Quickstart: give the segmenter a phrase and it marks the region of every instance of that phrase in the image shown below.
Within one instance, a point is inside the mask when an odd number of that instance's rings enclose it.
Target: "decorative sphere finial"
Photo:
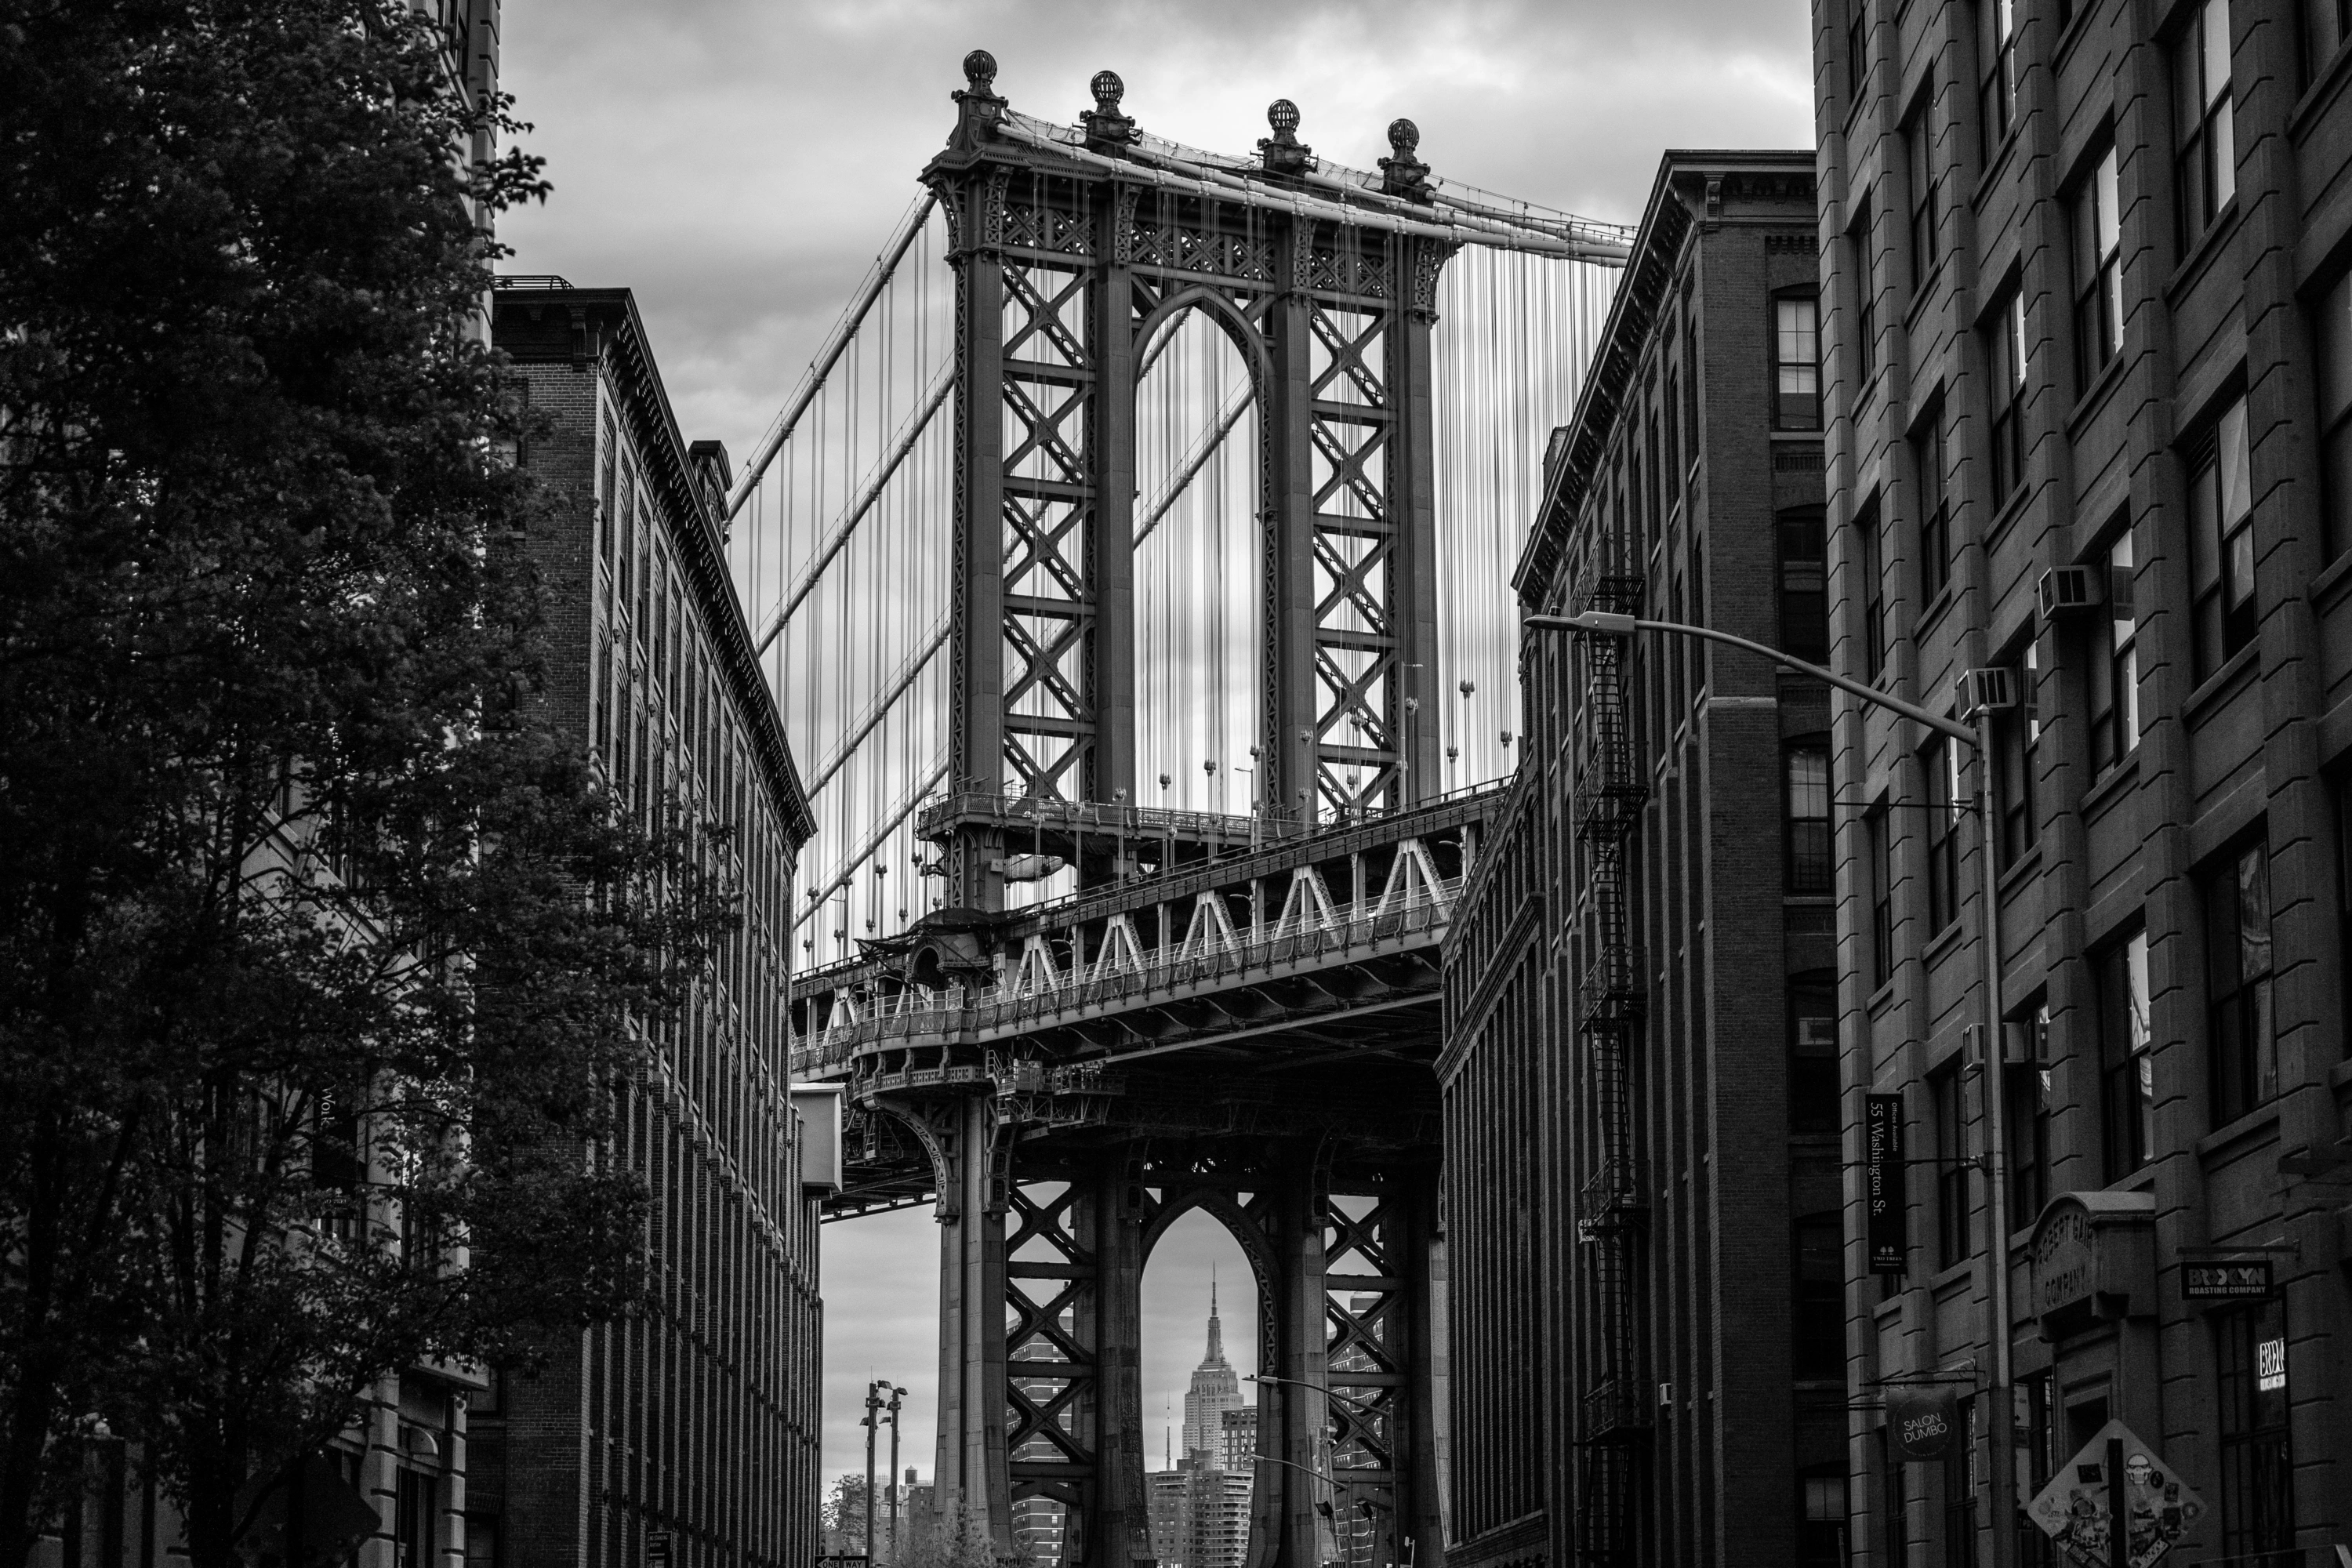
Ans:
[[[1267,121],[1277,135],[1286,135],[1297,131],[1301,121],[1300,112],[1296,104],[1286,99],[1277,99],[1267,109]]]
[[[990,91],[998,70],[997,63],[993,55],[984,49],[975,49],[967,54],[962,62],[962,68],[971,89],[978,93]]]
[[[1096,73],[1090,80],[1089,89],[1099,112],[1108,113],[1116,112],[1123,97],[1124,86],[1122,79],[1114,70],[1105,69]]]
[[[1419,129],[1411,119],[1400,117],[1390,123],[1387,133],[1391,151],[1400,157],[1410,157],[1416,151],[1420,139]]]

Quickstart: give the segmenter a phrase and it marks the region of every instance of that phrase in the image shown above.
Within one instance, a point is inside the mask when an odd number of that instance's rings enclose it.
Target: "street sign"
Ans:
[[[2263,1258],[2246,1260],[2185,1260],[2182,1265],[2182,1296],[2187,1300],[2261,1300],[2273,1295],[2274,1288],[2272,1259]]]
[[[668,1531],[648,1531],[645,1541],[644,1558],[646,1568],[667,1568],[671,1557],[672,1535]]]
[[[1909,1462],[1936,1460],[1944,1458],[1958,1430],[1957,1392],[1948,1386],[1911,1389],[1890,1389],[1887,1394],[1888,1435],[1897,1458]]]
[[[1883,1275],[1907,1274],[1907,1205],[1904,1148],[1903,1099],[1899,1094],[1866,1095],[1865,1163],[1866,1242],[1872,1273]]]
[[[2110,1421],[2058,1472],[2028,1507],[2029,1517],[2080,1568],[2151,1568],[2202,1516],[2206,1505],[2161,1458],[2156,1450],[2118,1421]],[[2126,1551],[2120,1559],[2111,1556],[2111,1525],[2120,1505]],[[2120,1500],[2110,1489],[2120,1485]]]

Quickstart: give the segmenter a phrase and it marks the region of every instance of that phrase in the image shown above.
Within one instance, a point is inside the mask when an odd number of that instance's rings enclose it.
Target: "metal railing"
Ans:
[[[1162,942],[1142,952],[1143,963],[1093,977],[1085,973],[1095,966],[1082,960],[1056,972],[1055,983],[1016,996],[1003,993],[1024,973],[1024,953],[1011,954],[994,994],[971,1001],[970,994],[913,987],[876,1002],[892,1010],[816,1030],[793,1055],[793,1074],[799,1079],[843,1066],[863,1050],[926,1036],[1018,1030],[1065,1013],[1149,999],[1150,994],[1305,960],[1344,958],[1356,949],[1407,935],[1441,932],[1449,922],[1463,879],[1446,879],[1436,898],[1410,890],[1391,900],[1366,898],[1335,907],[1332,921],[1310,927],[1264,931],[1227,943]]]

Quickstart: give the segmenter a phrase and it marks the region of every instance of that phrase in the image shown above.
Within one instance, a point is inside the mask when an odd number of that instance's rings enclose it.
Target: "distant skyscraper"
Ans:
[[[1213,1279],[1211,1309],[1207,1327],[1206,1355],[1192,1373],[1185,1402],[1183,1443],[1184,1456],[1197,1466],[1222,1468],[1223,1438],[1223,1413],[1242,1407],[1238,1376],[1223,1355],[1214,1283]]]

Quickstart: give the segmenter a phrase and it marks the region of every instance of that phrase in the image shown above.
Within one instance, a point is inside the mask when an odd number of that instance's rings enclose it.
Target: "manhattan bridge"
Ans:
[[[1277,100],[1254,155],[1207,153],[1148,134],[1124,110],[1121,79],[1101,71],[1075,125],[1028,117],[995,90],[996,61],[973,52],[947,147],[730,494],[732,564],[818,813],[796,907],[793,1079],[843,1087],[849,1169],[833,1216],[930,1203],[942,1237],[938,1496],[971,1505],[1008,1555],[1015,1520],[1052,1514],[1061,1564],[1119,1565],[1148,1554],[1138,1341],[1145,1258],[1173,1220],[1198,1207],[1233,1232],[1257,1279],[1262,1389],[1251,1568],[1440,1564],[1441,1298],[1430,1268],[1440,1173],[1438,958],[1456,894],[1504,793],[1518,713],[1511,573],[1552,427],[1565,424],[1628,252],[1625,230],[1459,184],[1421,162],[1413,123],[1396,120],[1376,173],[1343,167],[1302,142],[1299,110]]]

